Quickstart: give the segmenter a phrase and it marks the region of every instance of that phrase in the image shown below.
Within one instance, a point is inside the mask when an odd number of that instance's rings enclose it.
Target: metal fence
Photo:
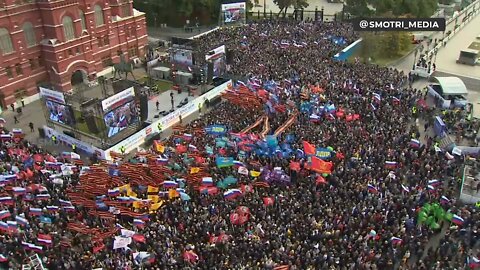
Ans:
[[[337,21],[346,21],[350,20],[350,15],[342,11],[338,13],[334,14],[325,14],[323,7],[321,10],[317,9],[313,10],[295,9],[292,11],[285,14],[285,13],[264,12],[259,11],[255,12],[247,12],[246,17],[247,21],[250,22],[258,20],[272,20],[284,18],[299,21],[322,21],[326,22]]]

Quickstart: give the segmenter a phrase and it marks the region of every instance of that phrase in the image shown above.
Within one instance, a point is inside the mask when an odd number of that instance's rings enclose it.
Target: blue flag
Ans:
[[[233,157],[221,157],[217,156],[216,159],[216,163],[217,167],[221,168],[225,167],[229,167],[234,165],[234,161]]]
[[[205,132],[208,134],[215,135],[222,135],[226,133],[227,131],[227,129],[225,125],[211,125],[205,128]]]

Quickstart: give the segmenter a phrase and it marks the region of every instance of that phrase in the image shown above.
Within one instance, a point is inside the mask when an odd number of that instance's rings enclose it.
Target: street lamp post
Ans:
[[[266,14],[266,0],[263,1],[264,13],[264,17],[265,19],[267,15]]]

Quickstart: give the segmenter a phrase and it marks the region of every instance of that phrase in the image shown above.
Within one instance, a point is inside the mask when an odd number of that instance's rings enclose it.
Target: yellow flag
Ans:
[[[164,153],[165,149],[165,146],[161,144],[157,144],[156,146],[156,150],[160,153]]]
[[[150,207],[150,211],[155,211],[159,209],[163,204],[163,201],[160,201],[160,202],[152,204]]]
[[[130,190],[128,191],[127,192],[127,196],[135,198],[137,198],[137,194],[131,190]]]
[[[131,190],[130,184],[127,184],[119,187],[120,192],[130,192]]]
[[[157,193],[159,192],[159,188],[158,187],[148,186],[147,192],[150,193]]]
[[[256,177],[260,176],[261,173],[257,171],[252,171],[254,170],[250,171],[250,173],[252,177]]]
[[[151,203],[157,203],[159,200],[159,196],[157,195],[148,195],[147,198],[153,202]]]
[[[133,202],[132,206],[136,209],[142,208],[143,207],[143,203],[140,201],[137,201]]]
[[[190,174],[194,174],[200,172],[200,168],[198,167],[192,167],[190,173]]]
[[[170,189],[169,192],[169,199],[173,199],[177,197],[179,197],[179,193],[174,189]]]

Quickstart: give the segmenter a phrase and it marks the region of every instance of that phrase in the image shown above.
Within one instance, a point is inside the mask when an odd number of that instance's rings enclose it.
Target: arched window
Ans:
[[[72,18],[68,16],[64,16],[62,20],[63,27],[65,38],[66,42],[75,38],[75,34],[73,22]]]
[[[96,5],[94,7],[95,22],[97,27],[102,25],[104,24],[104,20],[103,11],[101,7],[102,6]]]
[[[37,44],[35,33],[32,23],[28,22],[25,22],[22,27],[24,34],[27,46],[27,47],[31,47]]]
[[[84,12],[81,10],[79,10],[79,13],[81,21],[82,31],[85,30],[87,30],[86,25],[86,21]]]
[[[14,51],[12,41],[9,33],[7,29],[3,28],[0,28],[0,53],[5,54],[6,54],[10,53]]]

